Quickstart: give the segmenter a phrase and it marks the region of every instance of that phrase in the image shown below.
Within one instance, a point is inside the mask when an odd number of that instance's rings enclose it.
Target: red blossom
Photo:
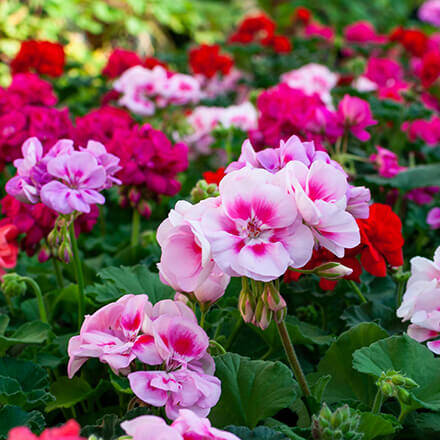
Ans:
[[[110,55],[106,65],[102,72],[103,75],[111,79],[118,77],[125,71],[130,68],[137,65],[142,65],[142,61],[138,55],[134,52],[119,48],[115,48]]]
[[[276,25],[274,21],[264,13],[259,14],[247,17],[241,22],[236,32],[229,39],[230,42],[236,42],[246,44],[253,42],[258,42],[265,38],[272,36],[275,31]]]
[[[294,21],[298,21],[307,24],[310,22],[312,14],[310,10],[304,7],[300,6],[295,9],[294,16]]]
[[[219,185],[220,182],[225,175],[225,170],[222,166],[221,168],[219,168],[215,171],[208,171],[203,173],[203,177],[205,181],[209,184],[215,184]]]
[[[10,66],[13,73],[27,72],[32,70],[41,74],[53,77],[58,77],[63,73],[65,62],[65,56],[63,46],[58,43],[55,43],[47,41],[40,41],[30,40],[28,41],[22,42],[20,49],[12,61]]]
[[[166,69],[168,69],[168,64],[154,57],[146,57],[142,65],[148,69],[152,69],[157,66],[160,66]]]
[[[428,37],[422,32],[418,30],[405,30],[400,40],[401,43],[408,52],[412,55],[418,57],[422,57],[427,50],[428,42]]]
[[[400,219],[391,209],[388,205],[376,203],[370,207],[370,215],[368,219],[357,219],[361,234],[361,263],[364,269],[371,274],[378,277],[385,277],[387,272],[387,263],[394,267],[403,265],[403,255],[402,248],[404,241],[402,234],[402,224]]]
[[[423,86],[426,88],[430,87],[437,79],[440,75],[440,52],[437,50],[432,50],[425,54],[422,59],[422,63],[420,71],[420,78]]]
[[[220,46],[216,45],[212,45],[202,44],[201,46],[191,49],[189,53],[189,63],[192,70],[195,74],[200,74],[208,78],[212,78],[216,73],[220,73],[226,75],[229,73],[234,63],[232,58],[228,55],[220,54]]]
[[[80,436],[80,427],[78,423],[74,420],[69,420],[67,423],[59,427],[53,428],[49,428],[45,429],[39,437],[34,434],[26,427],[22,426],[11,429],[9,432],[7,440],[77,440],[87,440]]]

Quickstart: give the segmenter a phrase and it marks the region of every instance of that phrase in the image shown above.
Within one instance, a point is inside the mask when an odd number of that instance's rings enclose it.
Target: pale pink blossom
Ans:
[[[298,215],[293,196],[289,195],[285,189],[275,181],[275,176],[265,170],[246,168],[230,173],[223,178],[219,187],[221,203],[206,210],[202,218],[202,228],[211,246],[213,258],[223,272],[231,276],[243,276],[262,281],[270,281],[282,275],[289,266],[302,267],[311,258],[313,239],[310,230],[304,225]]]
[[[159,407],[165,406],[166,416],[171,419],[176,419],[180,409],[189,409],[198,415],[203,417],[208,415],[211,408],[219,401],[221,390],[220,380],[214,376],[205,374],[184,368],[178,370],[169,372],[163,371],[138,371],[128,375],[130,386],[137,397],[148,404]]]
[[[378,85],[373,81],[366,77],[366,76],[363,75],[359,77],[353,82],[353,88],[360,92],[370,92],[374,91],[378,89]]]
[[[212,257],[210,244],[201,228],[201,219],[204,212],[217,202],[211,198],[194,205],[184,201],[179,201],[169,215],[167,219],[162,222],[157,231],[157,239],[162,250],[161,260],[158,264],[159,271],[162,281],[180,292],[193,292],[197,289],[206,281],[216,265]]]
[[[423,257],[415,257],[411,259],[411,275],[408,281],[406,290],[403,297],[402,303],[397,311],[397,316],[401,318],[405,321],[409,320],[411,323],[408,329],[408,335],[420,342],[440,336],[440,247],[435,252],[433,261]],[[435,353],[440,354],[440,340],[427,342],[428,348]]]
[[[125,295],[116,302],[104,306],[92,315],[87,315],[82,325],[79,335],[71,338],[68,347],[69,360],[68,373],[70,379],[89,358],[98,358],[102,363],[107,363],[115,373],[125,370],[136,357],[133,347],[140,334],[144,318],[153,310],[147,295]]]
[[[170,426],[161,418],[154,416],[146,415],[121,423],[122,429],[135,440],[240,440],[234,434],[212,427],[208,419],[200,417],[190,410],[186,409],[179,410],[178,416]]]
[[[276,176],[287,185],[288,190],[292,192],[295,198],[297,208],[304,221],[310,228],[319,244],[333,253],[339,258],[343,258],[345,248],[352,248],[360,244],[360,235],[358,226],[354,218],[346,209],[348,185],[346,175],[323,161],[315,161],[309,168],[299,161],[294,161],[289,163],[283,171]]]
[[[370,190],[364,186],[356,187],[348,184],[348,189],[346,194],[347,200],[347,204],[346,209],[354,218],[367,219],[369,216],[369,206],[371,198]]]
[[[197,301],[201,304],[212,304],[218,300],[219,298],[223,296],[230,281],[230,277],[221,271],[217,264],[212,271],[207,279],[198,287],[194,290],[193,294]]]
[[[338,79],[338,75],[332,72],[324,65],[314,63],[310,63],[299,68],[283,74],[281,77],[281,81],[287,84],[289,87],[302,90],[305,94],[309,96],[317,94],[326,105],[329,108],[333,108],[332,99],[330,92],[337,83]]]

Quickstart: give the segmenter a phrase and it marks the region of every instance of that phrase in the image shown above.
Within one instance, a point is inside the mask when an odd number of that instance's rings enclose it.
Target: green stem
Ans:
[[[229,131],[227,137],[226,144],[225,148],[227,156],[227,162],[229,163],[233,160],[232,143],[232,135],[231,131]]]
[[[402,281],[401,279],[398,286],[397,297],[397,307],[399,307],[401,305],[402,301],[402,299],[406,284],[406,280],[404,278]]]
[[[133,256],[136,257],[136,253],[135,250],[136,246],[139,244],[140,228],[140,214],[138,210],[137,209],[133,209],[132,221],[131,238],[131,245],[133,252]]]
[[[201,310],[200,324],[199,324],[201,328],[205,330],[206,313],[206,311],[205,310]]]
[[[407,415],[410,411],[407,406],[401,406],[401,411],[398,418],[398,422],[402,424]]]
[[[211,339],[209,342],[209,344],[215,347],[219,350],[222,355],[227,353],[224,347],[219,343],[215,340]]]
[[[74,230],[74,226],[73,221],[69,227],[70,238],[72,247],[73,259],[73,263],[78,286],[79,295],[78,308],[78,326],[80,330],[81,326],[85,312],[85,305],[84,282],[84,277],[82,268],[82,264],[80,259],[78,245]]]
[[[380,412],[383,402],[383,394],[379,388],[378,390],[373,403],[372,410],[371,412],[376,414]]]
[[[58,261],[55,256],[51,256],[53,257],[51,258],[55,274],[58,288],[61,289],[64,287],[64,283],[62,273],[62,271]]]
[[[350,285],[352,288],[356,293],[359,297],[361,301],[361,302],[366,303],[368,302],[363,294],[359,288],[354,281],[350,280],[347,280]]]
[[[48,323],[47,313],[46,310],[42,293],[40,288],[38,284],[31,278],[27,277],[23,277],[22,280],[26,282],[33,290],[36,296],[37,300],[40,317],[42,322],[47,323]]]
[[[307,381],[300,364],[286,327],[285,321],[280,321],[282,322],[276,324],[281,341],[283,345],[286,356],[305,397],[311,396],[311,394]]]

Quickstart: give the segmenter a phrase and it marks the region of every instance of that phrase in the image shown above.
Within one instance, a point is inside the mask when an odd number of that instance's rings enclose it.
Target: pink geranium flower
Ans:
[[[294,161],[286,166],[285,171],[280,173],[279,177],[283,179],[287,185],[289,190],[293,192],[297,208],[305,222],[310,228],[316,240],[324,247],[341,259],[344,255],[345,248],[352,248],[360,244],[360,236],[359,229],[354,218],[346,209],[346,194],[349,188],[345,174],[322,161],[315,161],[308,169],[302,162]]]
[[[79,335],[71,338],[68,347],[68,353],[70,358],[68,366],[68,374],[71,378],[89,358],[98,358],[101,362],[106,363],[117,373],[127,368],[131,362],[136,356],[132,348],[139,337],[145,317],[153,310],[147,295],[125,295],[116,302],[103,307],[93,314],[86,316]]]
[[[370,160],[378,166],[378,170],[379,174],[383,177],[389,178],[393,177],[406,169],[406,167],[401,167],[398,163],[398,159],[396,154],[389,150],[376,145],[377,153],[370,156]]]
[[[353,97],[347,94],[346,94],[339,103],[337,113],[340,125],[350,132],[361,141],[366,141],[370,139],[370,135],[364,128],[377,124],[377,121],[373,119],[369,103],[366,101],[357,97]]]
[[[211,246],[213,257],[222,271],[232,276],[243,276],[262,281],[270,281],[282,275],[289,266],[301,267],[311,258],[313,239],[310,230],[303,225],[297,211],[293,197],[275,181],[275,177],[266,170],[244,168],[226,175],[222,180],[219,187],[221,204],[206,211],[202,218],[202,227]]]
[[[432,209],[431,209],[428,214],[426,220],[431,229],[436,229],[440,228],[440,208],[436,207]]]

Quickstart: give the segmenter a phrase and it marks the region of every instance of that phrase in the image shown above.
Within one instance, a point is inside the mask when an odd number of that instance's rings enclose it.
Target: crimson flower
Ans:
[[[223,167],[219,168],[215,171],[208,171],[203,173],[203,177],[205,181],[209,184],[213,184],[214,183],[218,185],[222,179],[225,175],[225,170]]]
[[[226,75],[229,73],[234,63],[232,58],[228,55],[220,54],[220,46],[216,45],[212,45],[202,44],[201,46],[191,49],[189,53],[189,63],[192,70],[195,74],[200,74],[208,78],[212,78],[216,73],[220,73]]]

